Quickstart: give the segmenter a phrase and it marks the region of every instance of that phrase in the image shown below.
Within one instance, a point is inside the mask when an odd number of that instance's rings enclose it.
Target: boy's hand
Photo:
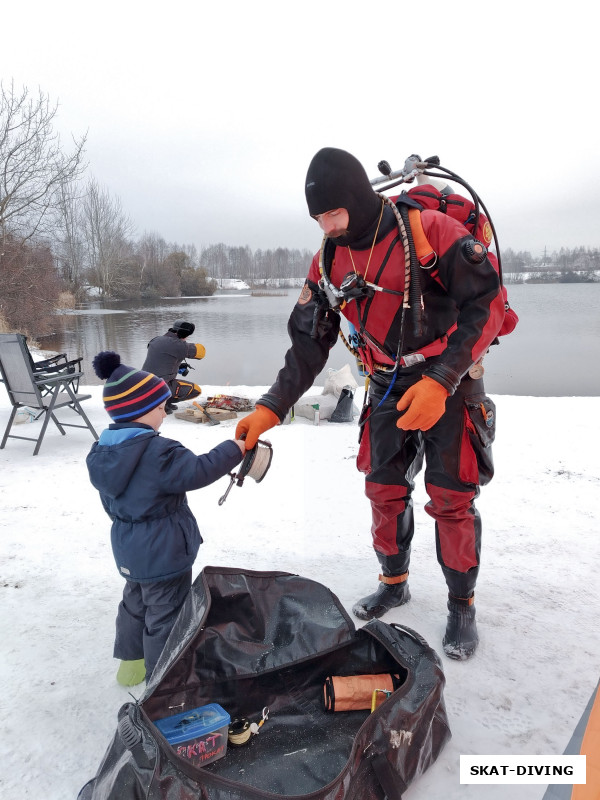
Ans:
[[[237,444],[241,451],[242,455],[244,455],[246,451],[246,448],[245,441],[240,439],[234,439],[235,443]]]
[[[279,424],[279,417],[275,413],[265,406],[257,404],[254,412],[241,419],[236,428],[235,436],[237,440],[245,433],[245,443],[246,449],[251,449],[256,446],[258,440],[262,433]]]

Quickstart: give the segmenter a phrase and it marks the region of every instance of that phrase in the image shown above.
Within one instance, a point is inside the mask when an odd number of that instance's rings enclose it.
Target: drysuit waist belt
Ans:
[[[400,366],[404,368],[413,366],[423,362],[427,359],[441,354],[446,349],[449,337],[457,328],[456,322],[445,334],[434,341],[414,352],[403,355],[400,359]],[[386,364],[373,362],[374,371],[385,372],[390,372],[394,370],[394,364]]]

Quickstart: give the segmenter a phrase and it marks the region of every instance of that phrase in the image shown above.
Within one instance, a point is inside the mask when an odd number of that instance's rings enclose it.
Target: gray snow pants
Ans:
[[[191,587],[192,569],[171,580],[143,583],[127,580],[123,592],[123,597],[119,605],[116,621],[116,633],[113,656],[121,660],[138,660],[144,658],[146,669],[146,680],[150,678],[180,609]]]

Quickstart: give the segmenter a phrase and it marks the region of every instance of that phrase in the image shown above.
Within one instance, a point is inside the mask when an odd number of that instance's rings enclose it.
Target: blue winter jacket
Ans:
[[[94,443],[86,460],[91,482],[99,492],[104,509],[112,520],[111,541],[116,564],[123,577],[140,582],[158,581],[173,578],[192,567],[202,540],[196,520],[188,505],[186,492],[209,485],[232,470],[242,460],[242,453],[233,440],[224,441],[206,454],[197,455],[177,441],[162,437],[149,426],[138,423],[114,423],[102,433],[98,442]]]

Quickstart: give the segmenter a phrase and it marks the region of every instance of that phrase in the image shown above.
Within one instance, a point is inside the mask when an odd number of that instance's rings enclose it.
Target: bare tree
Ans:
[[[248,246],[242,247],[233,247],[229,248],[229,260],[231,276],[245,281],[252,280],[252,269],[253,265],[252,252]]]
[[[169,253],[164,262],[165,267],[173,271],[173,273],[180,277],[183,271],[190,268],[190,261],[189,257],[185,251],[181,249],[174,249]]]
[[[202,266],[206,268],[208,274],[213,278],[217,279],[235,276],[229,275],[229,268],[228,247],[223,243],[219,243],[203,249],[201,255],[201,260]]]
[[[82,226],[90,275],[105,297],[126,294],[133,288],[132,282],[139,285],[140,275],[135,276],[132,272],[132,245],[128,238],[133,228],[132,223],[122,210],[120,200],[111,197],[108,191],[99,186],[93,178],[88,183],[85,196],[82,201]]]
[[[163,238],[156,233],[150,233],[146,232],[136,245],[136,252],[141,265],[140,290],[142,296],[159,296],[163,294],[173,295],[179,293],[178,276],[171,270],[165,270],[165,263],[172,249]]]
[[[27,245],[8,234],[5,238],[0,253],[0,278],[1,282],[0,303],[0,325],[4,324],[9,330],[22,332],[34,337],[42,336],[51,333],[54,327],[54,313],[55,302],[60,290],[60,285],[50,249],[43,245]]]
[[[185,252],[189,259],[189,263],[191,267],[195,268],[199,267],[199,254],[197,248],[194,244],[189,245],[182,245],[181,249]]]
[[[81,288],[85,263],[85,245],[82,228],[81,202],[83,190],[79,183],[64,180],[59,187],[57,208],[58,214],[55,247],[55,258],[61,277],[66,281],[70,288],[76,292]]]
[[[27,87],[16,93],[12,82],[8,89],[0,82],[0,236],[3,242],[9,233],[24,242],[38,236],[46,231],[51,222],[52,213],[56,208],[61,185],[78,177],[84,169],[83,153],[86,137],[75,139],[73,152],[69,155],[64,152],[59,135],[53,129],[58,106],[50,103],[48,96],[39,90],[37,96],[31,96]]]

